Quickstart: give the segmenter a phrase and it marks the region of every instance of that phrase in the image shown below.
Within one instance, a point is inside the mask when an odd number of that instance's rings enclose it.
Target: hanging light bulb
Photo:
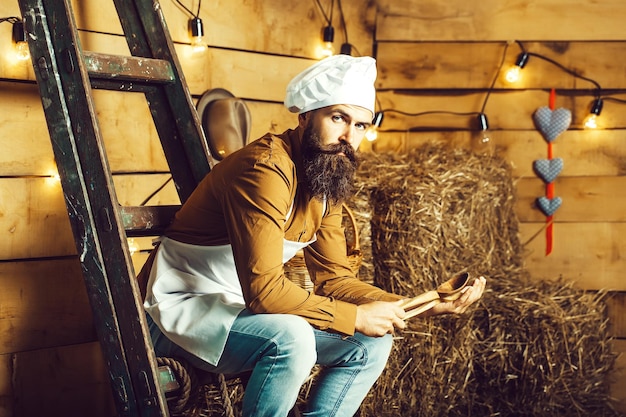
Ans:
[[[479,113],[477,118],[479,127],[479,131],[474,136],[472,143],[472,150],[478,154],[482,154],[493,155],[494,151],[494,144],[490,134],[487,116],[483,113]]]
[[[510,67],[506,72],[504,76],[506,83],[515,83],[520,80],[521,76],[521,71],[525,66],[528,61],[529,55],[527,52],[522,52],[517,57],[515,65]]]
[[[601,113],[603,106],[603,100],[600,98],[596,98],[592,103],[591,109],[589,114],[586,118],[584,122],[584,127],[587,129],[595,129],[598,127],[597,122],[598,117]]]
[[[370,142],[377,140],[378,136],[378,129],[381,125],[383,120],[384,114],[383,112],[377,112],[375,115],[371,126],[366,130],[365,135],[366,140]]]
[[[13,23],[12,32],[12,38],[15,46],[16,54],[16,58],[21,61],[30,59],[30,55],[27,41],[26,40],[26,34],[24,28],[24,24],[22,20],[19,20]]]
[[[195,17],[189,20],[189,29],[191,40],[191,46],[194,51],[201,51],[205,49],[205,44],[204,46],[203,40],[204,32],[202,19],[198,17]]]
[[[349,55],[353,54],[352,53],[352,45],[349,43],[343,43],[340,48],[340,54]]]
[[[320,50],[320,54],[321,58],[325,58],[334,55],[334,48],[333,44],[334,38],[334,29],[332,25],[328,25],[323,30],[323,42],[322,46]]]
[[[139,245],[134,238],[127,238],[127,242],[129,251],[131,255],[131,256],[138,252],[140,249]]]
[[[45,181],[47,185],[52,186],[56,186],[60,184],[60,175],[55,171],[51,172],[50,173],[50,174],[45,177]]]

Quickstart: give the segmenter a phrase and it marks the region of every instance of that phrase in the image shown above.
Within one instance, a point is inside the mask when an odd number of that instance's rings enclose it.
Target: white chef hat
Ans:
[[[375,58],[369,57],[354,57],[345,54],[341,54],[328,57],[316,63],[299,74],[288,84],[286,94],[285,105],[290,112],[301,113],[332,105],[341,104],[360,106],[371,111],[373,116],[375,112],[375,88],[374,83],[377,75]]]

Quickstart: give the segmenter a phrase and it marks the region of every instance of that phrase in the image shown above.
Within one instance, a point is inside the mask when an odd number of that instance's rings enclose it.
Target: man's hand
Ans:
[[[357,313],[355,326],[355,330],[368,336],[379,337],[389,333],[393,334],[396,329],[404,329],[406,325],[403,319],[405,312],[400,306],[402,300],[395,302],[391,302],[377,301],[357,306]]]
[[[449,313],[456,314],[461,314],[465,312],[469,306],[481,298],[484,292],[486,280],[483,276],[475,279],[473,284],[464,288],[463,293],[457,300],[449,302],[445,302],[437,304],[429,311],[424,316],[429,316]]]

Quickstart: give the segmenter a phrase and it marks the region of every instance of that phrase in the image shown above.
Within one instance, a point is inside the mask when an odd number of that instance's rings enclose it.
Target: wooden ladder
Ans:
[[[119,416],[168,416],[167,403],[159,384],[159,374],[146,323],[140,295],[126,237],[159,235],[170,220],[177,207],[123,207],[118,203],[95,109],[92,88],[145,94],[165,155],[181,201],[185,201],[199,182],[210,171],[207,146],[200,122],[185,81],[158,0],[113,0],[131,53],[127,56],[106,55],[82,50],[70,0],[18,0],[25,25],[31,55],[68,212],[101,346],[108,369]]]

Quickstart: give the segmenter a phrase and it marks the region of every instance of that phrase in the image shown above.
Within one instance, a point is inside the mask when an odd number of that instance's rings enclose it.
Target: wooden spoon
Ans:
[[[434,290],[429,291],[410,299],[400,306],[406,311],[405,319],[411,318],[424,312],[431,308],[435,305],[443,301],[453,301],[457,299],[461,296],[463,288],[467,286],[470,277],[468,272],[464,272],[455,275],[450,279],[441,284]]]

